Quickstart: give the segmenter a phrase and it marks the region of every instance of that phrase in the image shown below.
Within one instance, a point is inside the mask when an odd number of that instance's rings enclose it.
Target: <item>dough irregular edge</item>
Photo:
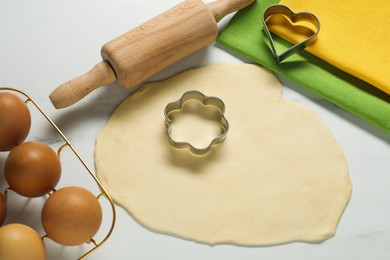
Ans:
[[[151,231],[160,234],[169,235],[186,240],[209,245],[217,245],[230,244],[238,246],[251,247],[257,247],[279,245],[295,242],[318,243],[322,242],[331,237],[333,237],[336,232],[337,227],[343,215],[343,212],[336,223],[334,223],[334,227],[332,231],[325,233],[323,238],[319,239],[297,239],[285,241],[278,243],[266,243],[244,244],[233,241],[229,241],[207,242],[171,232],[164,231],[147,224],[142,221],[142,217],[139,216],[125,207],[120,198],[114,191],[110,191],[108,187],[107,188],[115,203],[124,209],[137,223]],[[253,66],[265,70],[274,75],[271,71],[261,66],[253,64],[218,63],[192,68],[186,70],[165,79],[145,83],[142,87],[130,95],[137,95],[141,91],[143,95],[152,90],[154,84],[157,84],[161,81],[165,81],[182,74],[210,66]],[[279,81],[280,89],[279,87],[280,101],[298,107],[307,113],[311,113],[318,123],[321,124],[328,133],[337,148],[338,147],[340,154],[344,159],[346,161],[344,154],[334,137],[326,126],[314,111],[306,106],[283,98],[283,88]],[[350,199],[352,191],[352,184],[348,174],[348,194],[347,199],[343,202],[345,205],[343,211],[344,212]],[[104,186],[106,184],[106,180],[98,170],[98,167],[95,160],[95,166],[97,170],[97,178],[102,181]],[[120,107],[125,104],[129,96],[121,102],[118,105],[113,111],[113,113]],[[96,139],[96,144],[97,146],[97,141],[101,133],[109,123],[111,116],[110,118],[101,130],[100,130]],[[348,168],[346,163],[346,170],[348,173]],[[96,146],[95,148],[95,157],[96,155]]]

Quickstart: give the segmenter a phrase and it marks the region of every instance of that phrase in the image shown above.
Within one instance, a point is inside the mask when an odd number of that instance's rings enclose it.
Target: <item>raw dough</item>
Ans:
[[[215,64],[185,72],[165,80],[146,84],[137,92],[126,99],[115,111],[97,138],[95,153],[97,175],[117,203],[124,207],[140,223],[153,230],[209,244],[230,243],[241,245],[265,245],[283,243],[291,241],[321,241],[334,235],[339,220],[350,197],[352,188],[344,155],[329,131],[312,111],[301,105],[284,100],[281,93],[281,85],[273,74],[258,66],[246,64]],[[197,90],[208,96],[216,96],[223,100],[226,106],[226,117],[231,127],[225,141],[213,148],[207,156],[195,157],[186,150],[175,150],[168,143],[163,112],[167,104],[178,99],[188,90]]]

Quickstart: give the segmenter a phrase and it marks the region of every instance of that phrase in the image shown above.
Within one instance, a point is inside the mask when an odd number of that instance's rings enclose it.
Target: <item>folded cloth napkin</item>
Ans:
[[[281,4],[286,5],[294,11],[309,11],[315,14],[319,18],[321,25],[321,30],[317,41],[313,44],[306,48],[307,51],[322,59],[340,69],[390,94],[390,35],[389,31],[390,27],[390,0],[378,0],[371,2],[367,2],[367,0],[319,0],[315,1],[299,0],[281,0]],[[290,41],[294,41],[294,34],[289,33],[285,34],[280,34],[276,31],[284,27],[278,27],[275,32],[282,37]]]
[[[229,49],[258,63],[300,86],[324,98],[362,118],[384,131],[390,134],[390,96],[369,84],[347,73],[340,70],[306,51],[302,51],[293,55],[279,65],[275,61],[268,40],[263,32],[261,20],[264,10],[269,6],[273,4],[277,4],[280,0],[256,0],[252,5],[236,13],[224,30],[218,37],[218,42]],[[280,40],[276,40],[277,48],[292,46],[288,43]],[[317,37],[321,37],[321,33]]]

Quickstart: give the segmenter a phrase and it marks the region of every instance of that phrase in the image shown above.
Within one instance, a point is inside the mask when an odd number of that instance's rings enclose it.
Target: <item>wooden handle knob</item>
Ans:
[[[90,71],[80,76],[68,81],[64,83],[58,87],[51,93],[49,97],[54,107],[58,109],[66,107],[71,105],[75,103],[80,100],[94,90],[100,87],[111,83],[115,81],[116,79],[115,75],[109,64],[103,61],[93,67]]]
[[[249,5],[255,1],[253,0],[218,0],[207,4],[208,7],[213,14],[215,18],[216,22],[218,22],[224,17],[229,14],[233,12],[241,9]]]

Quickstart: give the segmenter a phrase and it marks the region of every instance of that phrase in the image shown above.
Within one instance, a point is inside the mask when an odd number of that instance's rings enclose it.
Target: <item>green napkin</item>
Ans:
[[[224,46],[258,63],[300,86],[330,101],[346,110],[351,112],[386,132],[390,135],[390,96],[367,83],[356,78],[334,67],[320,59],[304,51],[294,54],[280,64],[276,63],[273,57],[268,40],[263,32],[261,20],[262,14],[267,7],[273,4],[277,4],[280,0],[257,0],[252,5],[236,13],[225,29],[218,37],[218,42]],[[275,36],[277,48],[279,50],[287,49],[290,44]],[[321,31],[318,36],[321,37]]]

